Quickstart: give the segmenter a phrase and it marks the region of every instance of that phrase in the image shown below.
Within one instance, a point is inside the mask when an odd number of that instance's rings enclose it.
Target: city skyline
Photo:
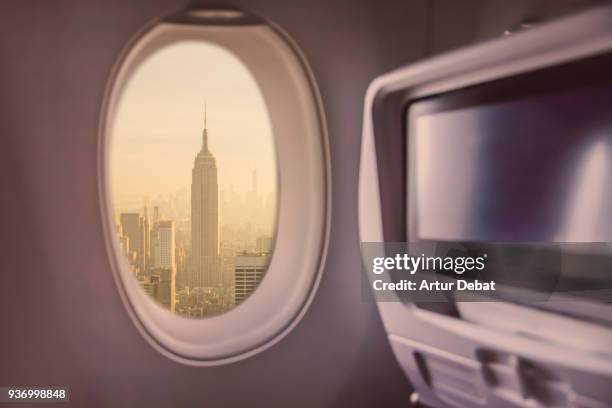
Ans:
[[[222,313],[245,301],[256,289],[264,276],[273,243],[274,217],[264,216],[271,208],[263,204],[259,194],[256,173],[251,174],[251,189],[244,198],[244,204],[233,209],[240,215],[224,226],[220,226],[219,209],[220,202],[216,158],[209,149],[209,135],[207,125],[206,108],[204,108],[203,127],[201,135],[201,147],[193,161],[189,220],[173,220],[161,213],[155,205],[150,218],[148,202],[144,204],[141,211],[118,212],[117,236],[131,271],[144,292],[166,309],[186,317],[207,317]],[[235,199],[230,193],[229,203],[225,197],[222,202],[229,208]]]
[[[264,100],[252,75],[236,57],[223,49],[206,43],[192,41],[165,47],[153,54],[135,70],[120,98],[112,129],[110,156],[111,188],[118,239],[130,270],[145,294],[165,308],[183,317],[202,318],[223,313],[246,300],[264,277],[274,241],[277,205],[277,168],[271,127]],[[182,75],[175,75],[178,68]]]

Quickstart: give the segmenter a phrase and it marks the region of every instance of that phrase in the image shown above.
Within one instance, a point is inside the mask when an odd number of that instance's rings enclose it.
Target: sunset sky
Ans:
[[[252,171],[257,171],[259,189],[263,194],[276,191],[276,171],[275,154],[268,114],[263,98],[253,77],[244,65],[232,54],[217,46],[202,42],[183,42],[166,47],[155,53],[137,69],[128,83],[119,104],[112,132],[110,161],[112,189],[116,206],[120,207],[141,206],[143,197],[172,194],[181,188],[189,186],[194,158],[201,146],[205,102],[208,112],[209,146],[217,161],[220,189],[228,190],[231,183],[239,192],[250,189]]]

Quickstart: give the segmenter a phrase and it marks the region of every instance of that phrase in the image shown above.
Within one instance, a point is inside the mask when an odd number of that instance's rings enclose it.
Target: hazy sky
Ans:
[[[190,185],[194,158],[201,147],[202,137],[204,102],[208,111],[209,147],[217,161],[220,189],[228,190],[231,183],[238,191],[250,190],[252,170],[257,170],[259,190],[263,193],[276,191],[276,171],[275,154],[268,114],[263,98],[254,79],[242,62],[229,52],[217,46],[202,42],[182,42],[161,49],[144,62],[135,72],[129,81],[121,98],[112,132],[111,149],[111,180],[115,203],[118,207],[141,206],[143,196],[153,198],[160,194],[165,195],[172,194],[181,188]]]

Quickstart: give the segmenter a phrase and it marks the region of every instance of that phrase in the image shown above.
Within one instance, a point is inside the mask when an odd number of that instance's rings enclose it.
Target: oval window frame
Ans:
[[[320,95],[312,73],[303,55],[287,35],[277,27],[256,17],[237,10],[215,10],[200,9],[187,11],[153,23],[129,43],[116,63],[107,86],[101,113],[98,149],[98,181],[103,232],[114,279],[124,305],[136,327],[152,346],[171,359],[188,365],[211,366],[235,362],[258,353],[270,347],[287,335],[298,323],[310,305],[320,281],[328,246],[331,203],[328,138]],[[277,220],[274,246],[265,277],[254,292],[241,304],[220,315],[199,319],[184,318],[162,308],[146,296],[131,273],[115,235],[110,170],[111,131],[119,100],[127,83],[138,66],[156,51],[169,44],[190,41],[202,41],[222,47],[238,58],[253,75],[267,106],[271,124],[277,163]]]

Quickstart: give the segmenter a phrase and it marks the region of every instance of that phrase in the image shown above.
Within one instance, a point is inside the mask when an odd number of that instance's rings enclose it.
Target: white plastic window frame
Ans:
[[[103,229],[108,253],[115,281],[124,304],[135,325],[152,346],[171,359],[188,365],[209,366],[231,363],[253,355],[270,347],[290,332],[304,315],[315,294],[324,265],[329,235],[330,185],[328,139],[320,96],[311,72],[298,48],[279,28],[247,14],[232,10],[192,10],[153,24],[129,44],[117,63],[108,85],[100,121],[98,176]],[[190,319],[176,315],[158,305],[144,293],[130,271],[115,234],[110,181],[110,160],[111,131],[118,104],[126,84],[137,67],[158,49],[184,41],[201,41],[220,46],[234,55],[250,70],[258,85],[268,109],[275,147],[278,172],[277,182],[278,196],[276,233],[274,247],[265,277],[254,292],[243,303],[221,315],[200,319]]]

